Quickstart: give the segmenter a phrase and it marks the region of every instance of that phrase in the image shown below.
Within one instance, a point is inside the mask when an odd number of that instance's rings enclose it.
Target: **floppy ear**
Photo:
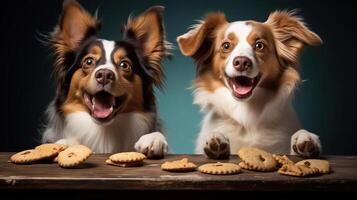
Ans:
[[[164,57],[170,55],[168,51],[171,48],[169,43],[165,39],[165,33],[162,19],[164,11],[164,7],[160,6],[155,6],[150,8],[140,15],[132,19],[130,17],[127,23],[123,30],[124,39],[127,39],[135,41],[135,43],[140,49],[146,61],[146,72],[153,78],[154,82],[157,86],[161,85],[163,73],[161,65],[161,62]]]
[[[214,48],[215,30],[219,27],[228,23],[223,13],[211,13],[199,24],[193,26],[193,29],[185,34],[178,37],[177,40],[180,49],[183,55],[192,57],[196,60],[199,65],[205,63],[210,56]]]
[[[308,29],[305,25],[301,17],[296,16],[294,11],[289,12],[285,11],[276,11],[272,12],[265,23],[271,27],[276,41],[277,53],[282,58],[284,62],[290,63],[295,67],[297,66],[298,58],[302,51],[305,45],[312,45],[314,46],[322,44],[322,41],[318,35]]]

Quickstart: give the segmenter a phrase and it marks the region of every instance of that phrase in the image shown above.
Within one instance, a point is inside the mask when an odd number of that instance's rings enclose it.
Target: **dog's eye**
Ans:
[[[256,42],[255,47],[255,49],[260,51],[264,49],[264,43],[262,42]]]
[[[223,52],[228,52],[230,50],[231,46],[232,45],[228,42],[224,42],[221,47]]]
[[[95,59],[91,57],[89,57],[85,59],[83,63],[83,67],[85,68],[92,67],[95,63]]]
[[[121,61],[120,61],[119,65],[121,69],[125,71],[129,71],[131,67],[129,62],[124,60],[123,60]]]

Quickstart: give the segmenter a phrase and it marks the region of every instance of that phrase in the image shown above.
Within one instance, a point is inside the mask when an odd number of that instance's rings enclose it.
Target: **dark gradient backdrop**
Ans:
[[[259,0],[239,1],[222,0],[218,1],[208,0],[153,1],[131,0],[124,1],[104,0],[88,0],[79,2],[92,13],[99,7],[99,17],[103,22],[103,28],[100,36],[109,39],[120,39],[120,25],[126,21],[129,14],[133,12],[137,14],[150,6],[159,4],[167,7],[164,19],[168,38],[177,47],[176,37],[186,31],[188,27],[210,11],[225,11],[228,20],[232,21],[250,19],[265,21],[269,13],[277,9],[291,9],[298,8],[311,29],[320,35],[325,43],[320,47],[307,48],[301,59],[302,78],[305,80],[296,93],[295,107],[305,128],[320,135],[323,145],[324,154],[357,154],[356,113],[356,52],[357,46],[354,28],[356,21],[356,10],[351,1],[304,1],[300,0],[290,1],[263,1]],[[36,32],[45,33],[51,31],[56,23],[61,10],[61,1],[35,0],[33,1],[16,1],[2,2],[1,11],[1,71],[1,124],[0,151],[17,151],[27,148],[31,148],[38,143],[42,114],[54,94],[54,84],[50,76],[52,59],[48,48],[43,47],[36,39]],[[158,92],[158,103],[160,113],[165,125],[172,153],[192,153],[194,148],[194,141],[199,130],[201,115],[198,108],[192,104],[192,97],[191,92],[188,88],[194,76],[195,68],[192,60],[181,55],[178,49],[174,49],[174,59],[165,62],[165,70],[167,75],[166,86],[164,92]]]

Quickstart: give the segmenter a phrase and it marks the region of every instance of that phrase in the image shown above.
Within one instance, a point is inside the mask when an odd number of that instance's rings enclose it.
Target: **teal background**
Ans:
[[[323,46],[306,48],[301,58],[301,76],[304,81],[297,91],[294,105],[305,128],[320,135],[324,154],[357,154],[355,127],[356,100],[355,87],[356,66],[354,53],[357,45],[355,38],[354,26],[356,22],[355,9],[351,1],[310,1],[294,0],[288,1],[278,0],[270,1],[252,0],[248,1],[212,0],[172,0],[160,1],[150,0],[146,1],[138,0],[123,1],[109,0],[80,0],[83,7],[93,13],[98,9],[98,15],[102,22],[102,30],[99,36],[103,38],[117,40],[121,39],[120,28],[132,12],[135,16],[152,5],[162,5],[166,7],[164,18],[168,41],[172,42],[176,48],[172,52],[175,56],[170,60],[165,60],[166,83],[163,91],[157,91],[158,107],[172,153],[192,153],[202,117],[198,107],[192,104],[191,82],[195,76],[195,65],[192,59],[182,55],[177,48],[176,37],[186,32],[189,27],[208,13],[214,11],[223,11],[229,21],[250,20],[265,21],[270,12],[278,9],[283,10],[299,9],[299,13],[305,20],[310,28],[322,38],[324,42]],[[1,18],[1,26],[6,37],[12,39],[3,41],[4,55],[1,84],[3,86],[6,106],[3,111],[6,115],[3,125],[3,137],[0,141],[0,150],[15,151],[32,147],[38,142],[42,115],[48,103],[52,100],[54,93],[54,86],[53,81],[50,77],[52,60],[49,49],[41,45],[36,38],[38,32],[45,33],[50,32],[56,24],[61,10],[61,1],[22,1],[20,5],[9,2],[5,3]],[[21,82],[12,80],[15,74]]]

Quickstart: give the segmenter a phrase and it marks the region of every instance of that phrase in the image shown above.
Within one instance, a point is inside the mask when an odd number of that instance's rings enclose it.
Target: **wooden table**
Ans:
[[[16,165],[8,162],[9,157],[14,153],[0,153],[0,192],[5,191],[24,190],[28,189],[35,190],[94,190],[98,191],[109,190],[116,191],[120,190],[131,191],[162,190],[167,191],[172,190],[181,191],[186,190],[191,191],[212,190],[227,191],[225,190],[238,191],[288,191],[301,190],[324,191],[357,191],[357,156],[326,156],[325,159],[329,160],[333,173],[315,177],[308,177],[302,178],[279,175],[277,172],[261,172],[245,171],[236,175],[211,175],[203,174],[197,171],[186,173],[173,173],[160,170],[160,164],[167,160],[174,160],[186,157],[191,161],[199,165],[210,162],[216,162],[216,160],[207,159],[203,156],[199,155],[168,155],[164,160],[145,160],[145,166],[141,167],[128,168],[124,168],[106,165],[104,162],[109,155],[99,154],[92,155],[86,162],[76,169],[68,169],[60,168],[56,163],[23,165]],[[229,160],[220,161],[238,163],[239,159],[235,156],[231,156]],[[301,158],[296,157],[290,157],[297,162]]]

